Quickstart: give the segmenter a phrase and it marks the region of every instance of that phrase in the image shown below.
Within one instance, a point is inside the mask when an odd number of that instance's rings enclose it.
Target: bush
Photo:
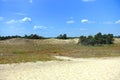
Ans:
[[[113,34],[106,34],[102,35],[101,33],[98,33],[94,36],[87,36],[89,37],[84,36],[80,36],[79,40],[79,44],[80,43],[83,45],[92,45],[92,46],[96,45],[109,44],[113,44]]]

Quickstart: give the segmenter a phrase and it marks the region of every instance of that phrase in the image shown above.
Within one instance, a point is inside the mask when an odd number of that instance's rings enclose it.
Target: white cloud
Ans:
[[[89,22],[88,19],[83,19],[82,18],[81,23],[88,23]]]
[[[92,23],[90,24],[95,23],[97,22],[93,21],[89,21],[88,19],[83,19],[82,18],[81,23]]]
[[[18,20],[12,19],[6,22],[8,24],[20,23],[27,22],[31,22],[32,21],[31,18],[27,17],[23,17],[25,18]]]
[[[74,20],[70,20],[65,23],[72,24],[76,22]]]
[[[29,3],[33,3],[33,0],[27,0],[28,2]],[[10,0],[0,0],[3,2],[8,2]]]
[[[81,31],[88,30],[84,28],[80,28]]]
[[[31,20],[31,18],[27,17],[25,17],[19,21],[24,22],[30,22]]]
[[[81,0],[84,2],[93,2],[97,0],[95,0]]]
[[[29,3],[33,3],[33,0],[29,0]]]
[[[17,21],[13,19],[8,21],[5,23],[10,24],[17,23],[19,21]]]
[[[114,24],[114,22],[110,21],[105,21],[107,22],[102,22],[102,24]]]
[[[71,20],[75,18],[71,16],[70,18]]]
[[[120,24],[120,20],[118,20],[114,22],[112,21],[108,21],[100,22],[100,24]]]
[[[116,24],[120,24],[120,20],[119,20],[114,23]]]
[[[1,1],[6,2],[8,0],[3,0]]]
[[[27,14],[23,13],[17,12],[19,13],[14,13],[17,15],[21,15],[25,16]]]
[[[46,29],[48,27],[44,26],[40,26],[36,25],[32,28],[35,30],[42,29]]]
[[[1,21],[5,18],[2,17],[0,17],[0,21]]]

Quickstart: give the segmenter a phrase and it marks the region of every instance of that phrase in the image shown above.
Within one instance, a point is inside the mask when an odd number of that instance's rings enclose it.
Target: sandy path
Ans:
[[[120,80],[120,58],[116,58],[98,59],[76,59],[66,58],[72,61],[57,61],[41,62],[31,63],[33,62],[28,63],[14,64],[0,64],[0,80]],[[66,59],[63,57],[62,57],[62,58]]]

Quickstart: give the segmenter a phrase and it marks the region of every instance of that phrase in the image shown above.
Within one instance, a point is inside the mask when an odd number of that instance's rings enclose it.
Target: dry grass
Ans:
[[[78,57],[109,57],[120,56],[120,42],[119,44],[117,39],[117,43],[116,43],[112,45],[97,46],[91,47],[93,46],[81,46],[76,44],[78,39],[62,40],[53,39],[37,40],[20,39],[12,39],[8,40],[0,41],[0,63],[12,63],[25,62],[36,61],[40,60],[41,61],[52,60],[56,59],[52,56],[57,55],[67,56]]]

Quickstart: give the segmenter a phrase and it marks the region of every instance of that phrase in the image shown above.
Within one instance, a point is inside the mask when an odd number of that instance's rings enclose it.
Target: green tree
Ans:
[[[80,43],[83,45],[88,45],[88,41],[86,37],[87,36],[80,36],[79,40],[79,44]]]
[[[31,34],[29,35],[25,35],[24,38],[31,39],[43,39],[45,38],[36,34]]]
[[[67,36],[67,34],[62,34],[64,35],[60,34],[61,35],[57,36],[57,39],[68,39]]]
[[[88,39],[88,44],[93,46],[97,43],[96,42],[93,36],[88,36],[87,41]]]
[[[112,44],[113,42],[113,34],[108,34],[106,40],[106,44]]]
[[[67,34],[63,34],[63,39],[67,39]]]
[[[97,45],[98,44],[103,44],[103,38],[102,33],[98,32],[100,33],[97,33],[94,37]]]

